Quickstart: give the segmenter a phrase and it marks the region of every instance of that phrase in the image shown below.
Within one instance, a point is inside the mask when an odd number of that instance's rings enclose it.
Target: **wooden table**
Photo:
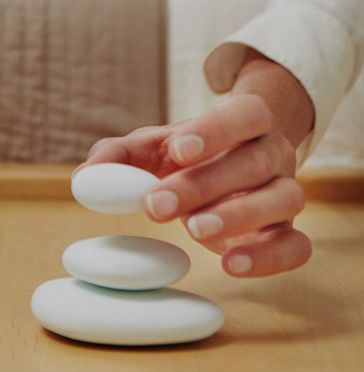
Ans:
[[[322,371],[359,372],[364,370],[364,205],[357,203],[333,203],[309,202],[306,208],[297,219],[297,226],[310,235],[314,245],[314,256],[306,266],[296,271],[269,278],[250,280],[233,279],[222,272],[219,257],[203,249],[188,236],[179,222],[161,225],[153,223],[143,216],[121,217],[99,215],[84,209],[71,200],[50,198],[31,198],[31,191],[23,190],[29,198],[3,196],[0,202],[0,371],[9,372],[124,371],[129,372],[162,371],[175,372],[198,371],[215,372],[228,371],[271,372]],[[33,318],[29,306],[32,293],[39,284],[50,279],[67,276],[61,264],[61,255],[66,246],[78,239],[109,234],[128,234],[152,237],[172,242],[184,248],[192,258],[192,267],[188,276],[176,287],[206,296],[221,305],[226,315],[226,323],[218,334],[204,341],[176,346],[142,347],[116,347],[93,345],[69,340],[55,335],[41,328]],[[47,178],[58,177],[58,170],[50,167],[47,172]],[[13,185],[25,188],[20,177]],[[0,188],[10,180],[2,183],[0,171]]]

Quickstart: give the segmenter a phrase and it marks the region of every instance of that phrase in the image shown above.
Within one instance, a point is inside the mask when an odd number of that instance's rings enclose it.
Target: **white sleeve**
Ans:
[[[311,133],[301,145],[298,150],[298,162],[300,166],[304,159],[311,153],[323,136],[345,94],[349,90],[362,68],[364,56],[364,0],[272,0],[264,12],[253,19],[232,35],[210,53],[206,60],[204,69],[207,80],[212,90],[218,93],[224,93],[231,89],[244,62],[244,58],[247,47],[252,47],[283,66],[293,74],[302,84],[312,100],[315,110],[315,124]]]

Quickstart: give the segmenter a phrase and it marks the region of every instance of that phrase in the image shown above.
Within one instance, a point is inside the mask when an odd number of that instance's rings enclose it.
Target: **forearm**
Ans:
[[[288,140],[294,148],[297,148],[310,131],[314,121],[314,109],[311,101],[305,90],[298,80],[288,71],[278,64],[270,60],[254,50],[250,49],[247,55],[247,60],[239,75],[232,91],[232,95],[249,94],[256,94],[262,97],[271,109],[274,117],[274,122],[278,129]]]

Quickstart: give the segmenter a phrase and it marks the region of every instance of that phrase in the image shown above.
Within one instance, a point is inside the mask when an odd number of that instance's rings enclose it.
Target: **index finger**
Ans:
[[[250,95],[246,94],[232,97],[215,106],[209,111],[199,118],[187,121],[183,126],[172,135],[169,141],[169,153],[172,159],[178,164],[183,166],[193,164],[209,158],[222,152],[239,144],[256,138],[268,133],[272,126],[273,117],[268,106],[262,98],[256,95]]]

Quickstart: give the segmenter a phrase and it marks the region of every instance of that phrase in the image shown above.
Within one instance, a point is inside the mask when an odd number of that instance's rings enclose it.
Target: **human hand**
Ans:
[[[293,218],[304,206],[302,190],[295,180],[295,144],[299,143],[299,133],[307,133],[301,126],[289,140],[290,129],[287,123],[295,110],[293,106],[283,112],[271,104],[278,99],[275,94],[276,90],[259,91],[259,78],[253,85],[258,91],[252,95],[247,87],[252,85],[252,71],[256,72],[250,63],[250,73],[238,80],[233,96],[220,103],[200,117],[179,124],[162,127],[148,127],[137,130],[125,137],[104,139],[95,144],[90,151],[86,165],[103,162],[120,162],[146,169],[162,179],[145,197],[145,210],[152,219],[161,222],[180,217],[193,238],[212,251],[223,255],[223,268],[231,275],[249,277],[265,276],[293,269],[305,263],[311,254],[310,242],[306,236],[292,227]],[[291,89],[304,90],[296,81],[284,81]],[[283,70],[279,70],[280,79]]]

